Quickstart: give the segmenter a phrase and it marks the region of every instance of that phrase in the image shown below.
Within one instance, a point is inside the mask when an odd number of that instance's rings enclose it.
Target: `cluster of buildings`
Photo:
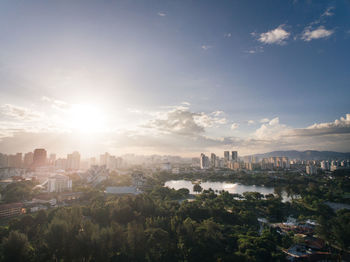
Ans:
[[[316,229],[317,221],[307,220],[304,222],[296,222],[298,221],[290,216],[287,221],[282,223],[269,223],[267,219],[263,218],[258,218],[260,226],[259,234],[262,235],[262,229],[265,227],[275,228],[276,232],[282,235],[288,235],[292,234],[300,240],[293,244],[288,248],[282,250],[286,255],[287,261],[331,261],[332,256],[325,242],[321,239],[320,239],[316,233]]]
[[[223,168],[227,167],[228,168],[235,169],[235,166],[239,168],[238,155],[237,151],[224,151],[224,156],[225,157],[221,158],[212,152],[210,158],[203,153],[201,153],[199,161],[200,167],[201,169],[216,168]]]
[[[31,152],[25,153],[24,155],[21,153],[17,153],[13,155],[0,154],[0,167],[26,168],[31,169],[35,169],[49,166],[58,168],[63,169],[69,169],[76,170],[80,168],[80,156],[79,152],[73,152],[72,154],[68,154],[66,158],[62,158],[56,159],[56,154],[52,154],[48,155],[46,150],[42,148],[38,148]]]
[[[94,157],[87,159],[82,160],[80,153],[76,151],[67,155],[65,158],[56,158],[56,154],[52,153],[53,154],[48,155],[46,149],[38,148],[33,151],[24,154],[20,153],[13,154],[8,155],[0,153],[0,168],[22,168],[35,170],[40,169],[52,167],[50,170],[54,169],[69,170],[86,170],[95,165],[105,165],[108,169],[113,170],[124,167],[125,166],[122,158],[111,155],[107,153],[100,155],[99,160]]]
[[[199,165],[201,169],[216,168],[228,168],[234,170],[244,169],[247,170],[265,170],[286,169],[290,169],[290,162],[288,157],[274,157],[264,158],[260,161],[254,156],[247,156],[240,159],[238,157],[238,151],[224,151],[224,157],[222,158],[217,156],[212,152],[210,158],[203,153],[201,153],[199,160]],[[192,163],[193,167],[195,164],[195,160],[193,160]]]
[[[288,157],[271,157],[269,158],[263,158],[261,162],[261,168],[264,169],[289,169],[290,167],[290,162]]]
[[[199,167],[200,169],[219,168],[226,168],[234,170],[240,170],[255,171],[264,170],[268,171],[285,170],[296,170],[300,172],[305,172],[306,174],[313,175],[324,172],[346,169],[350,169],[350,160],[312,160],[291,160],[285,156],[275,156],[263,158],[259,160],[255,155],[238,158],[238,151],[224,151],[224,157],[222,158],[217,156],[213,153],[211,153],[210,157],[201,152],[200,158],[192,158],[192,167]]]
[[[325,160],[320,162],[320,168],[325,171],[333,171],[341,169],[349,169],[350,167],[350,160],[346,160],[338,161],[335,160],[331,161],[327,161]]]
[[[318,161],[315,160],[311,161],[307,161],[306,166],[306,173],[312,175],[316,174],[320,172],[332,172],[337,170],[341,170],[350,169],[350,160],[326,160]]]
[[[22,168],[26,168],[37,167],[46,165],[46,158],[47,158],[46,154],[47,154],[45,149],[35,149],[34,152],[29,152],[23,155],[22,153],[10,154],[11,155],[1,154],[0,152],[0,167],[7,167]]]

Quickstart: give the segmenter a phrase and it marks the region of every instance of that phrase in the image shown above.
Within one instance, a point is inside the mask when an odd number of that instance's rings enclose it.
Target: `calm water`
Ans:
[[[200,184],[202,188],[207,190],[207,189],[211,188],[211,189],[220,191],[222,190],[227,191],[230,193],[236,193],[241,194],[248,191],[253,192],[258,192],[265,195],[268,194],[273,194],[274,192],[274,188],[272,187],[261,186],[249,185],[243,185],[238,183],[222,182],[212,182],[208,181],[206,182],[201,182]],[[191,181],[183,180],[170,180],[165,183],[166,188],[167,187],[172,188],[177,190],[181,188],[187,188],[190,192],[192,194],[194,193],[193,189],[193,185]]]

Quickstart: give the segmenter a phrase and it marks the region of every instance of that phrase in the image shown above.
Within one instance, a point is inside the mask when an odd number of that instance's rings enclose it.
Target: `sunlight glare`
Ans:
[[[104,131],[107,127],[105,121],[105,115],[99,108],[92,105],[82,104],[74,104],[69,111],[69,126],[72,130],[77,131],[81,133],[91,133]]]

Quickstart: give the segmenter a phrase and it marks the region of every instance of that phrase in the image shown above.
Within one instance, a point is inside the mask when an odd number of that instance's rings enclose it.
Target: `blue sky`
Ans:
[[[221,152],[225,149],[236,149],[245,154],[281,149],[309,149],[349,151],[350,141],[349,88],[350,72],[350,5],[347,1],[96,1],[1,1],[0,6],[0,91],[0,147],[7,152],[28,151],[35,147],[44,146],[50,150],[63,153],[77,149],[88,155],[108,151],[120,154],[128,152],[195,155],[201,152]]]

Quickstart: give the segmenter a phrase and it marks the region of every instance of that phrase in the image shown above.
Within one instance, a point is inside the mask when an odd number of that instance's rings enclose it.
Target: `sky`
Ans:
[[[0,153],[28,152],[40,146],[61,156],[76,150],[88,157],[108,151],[113,154],[167,154],[189,156],[198,156],[201,152],[223,154],[223,150],[237,150],[240,155],[269,152],[275,150],[323,150],[350,152],[350,105],[349,101],[350,79],[350,2],[345,0],[333,1],[260,1],[213,1],[166,1],[107,0],[101,1],[78,0],[72,1],[2,0],[0,7]]]

